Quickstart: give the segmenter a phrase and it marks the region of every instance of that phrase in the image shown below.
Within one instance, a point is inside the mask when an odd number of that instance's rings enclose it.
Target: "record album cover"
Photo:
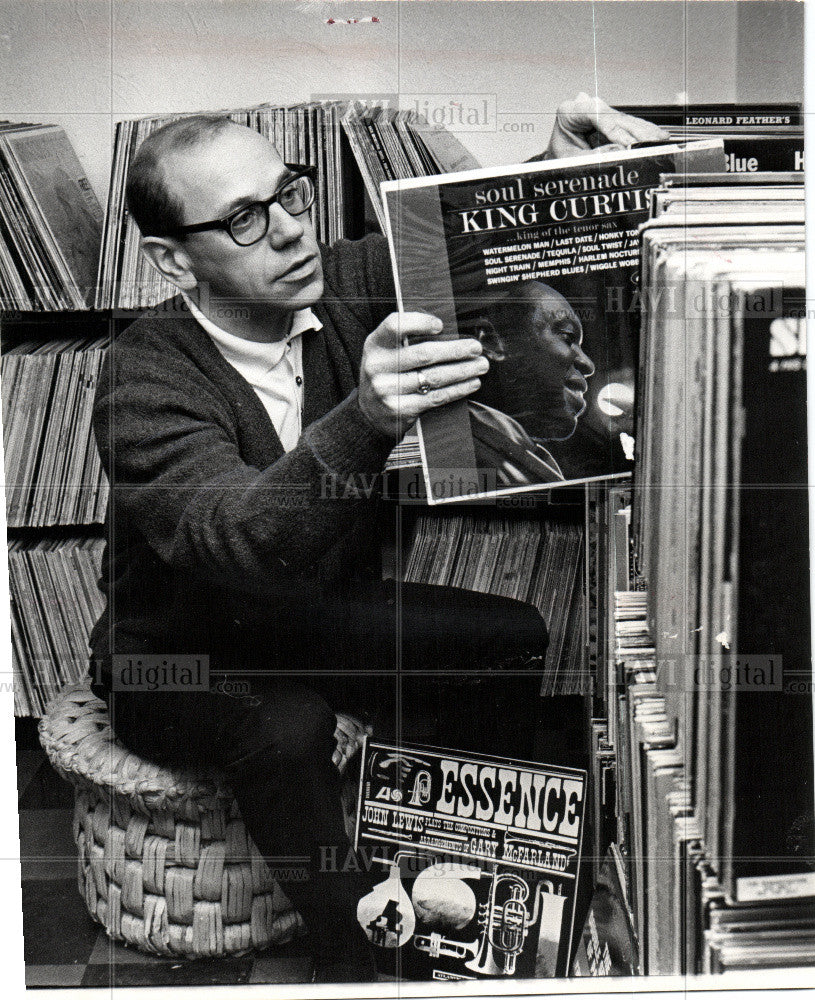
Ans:
[[[660,175],[677,171],[725,171],[721,140],[670,145],[381,184],[401,308],[431,312],[444,321],[443,337],[473,337],[480,341],[491,366],[473,397],[424,415],[418,424],[428,503],[438,503],[512,493],[624,475],[631,471],[637,295],[637,226],[648,217],[649,192],[659,184]]]
[[[567,974],[583,830],[587,776],[581,771],[407,744],[392,745],[368,740],[363,753],[355,848],[383,878],[359,902],[357,916],[376,952],[380,970],[410,979],[441,980],[544,978]]]

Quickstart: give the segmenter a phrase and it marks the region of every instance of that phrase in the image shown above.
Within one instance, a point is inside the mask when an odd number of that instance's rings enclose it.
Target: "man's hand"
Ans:
[[[471,337],[446,340],[431,339],[442,330],[442,321],[426,313],[411,312],[407,313],[392,313],[367,337],[363,350],[359,390],[359,404],[364,414],[383,434],[398,439],[413,422],[424,412],[466,397],[479,389],[481,376],[487,372],[490,364],[482,354],[481,344]],[[432,338],[404,347],[407,337],[427,337]]]
[[[642,119],[616,111],[603,101],[581,92],[572,100],[563,102],[557,109],[555,122],[549,144],[543,158],[554,159],[577,155],[589,150],[603,150],[629,147],[636,142],[669,142],[669,136],[663,129]]]

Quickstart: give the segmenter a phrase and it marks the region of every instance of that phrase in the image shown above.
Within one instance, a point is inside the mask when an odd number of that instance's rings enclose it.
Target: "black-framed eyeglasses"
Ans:
[[[278,204],[292,216],[297,216],[307,211],[314,202],[316,190],[316,167],[286,163],[290,174],[270,198],[263,201],[252,202],[237,209],[228,215],[220,219],[178,227],[163,234],[171,236],[221,229],[227,231],[234,242],[240,246],[249,246],[261,240],[268,231],[270,219],[269,211],[272,204]]]

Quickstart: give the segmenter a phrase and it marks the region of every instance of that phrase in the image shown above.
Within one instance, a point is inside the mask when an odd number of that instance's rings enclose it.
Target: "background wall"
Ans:
[[[671,102],[684,93],[692,101],[801,100],[803,69],[803,4],[787,0],[591,3],[575,0],[487,3],[452,0],[344,2],[305,0],[5,0],[0,5],[0,116],[14,120],[57,121],[65,127],[101,200],[107,193],[113,122],[127,117],[240,106],[267,101],[287,103],[308,99],[312,93],[495,94],[498,127],[461,135],[484,165],[524,159],[545,148],[557,103],[584,88],[614,103]],[[325,25],[325,17],[379,16],[381,24]]]

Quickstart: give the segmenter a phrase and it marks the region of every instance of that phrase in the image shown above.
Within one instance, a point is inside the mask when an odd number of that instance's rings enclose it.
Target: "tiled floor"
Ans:
[[[17,726],[18,787],[26,977],[28,987],[202,985],[261,983],[309,983],[312,969],[307,937],[244,958],[188,961],[150,956],[110,941],[98,925],[90,918],[77,888],[75,847],[71,831],[73,790],[51,769],[38,743],[35,719],[18,719]],[[560,710],[550,712],[550,720],[538,720],[546,737],[539,731],[537,759],[585,767],[577,749],[580,714],[575,704],[568,711],[571,721],[557,729],[564,716]],[[417,723],[407,739],[434,742]]]

